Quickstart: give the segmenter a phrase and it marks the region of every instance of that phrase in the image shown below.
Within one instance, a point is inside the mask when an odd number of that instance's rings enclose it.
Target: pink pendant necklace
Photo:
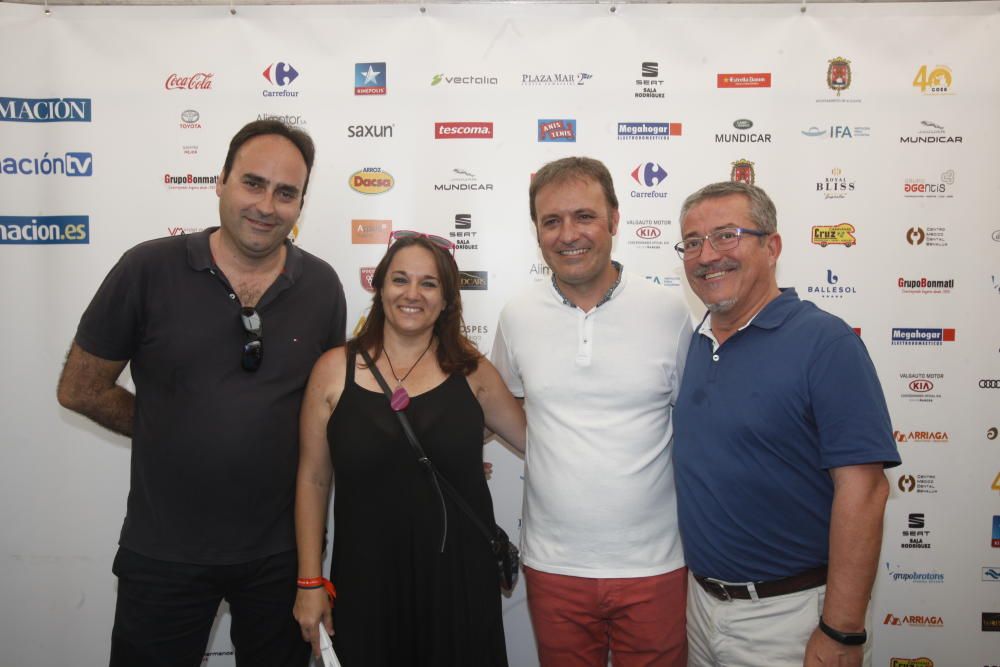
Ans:
[[[415,362],[402,378],[398,377],[394,369],[386,348],[383,346],[383,352],[390,367],[390,371],[397,382],[397,386],[390,397],[390,405],[393,410],[398,412],[406,409],[410,403],[410,396],[402,384],[418,365],[433,343],[433,335],[427,346]]]

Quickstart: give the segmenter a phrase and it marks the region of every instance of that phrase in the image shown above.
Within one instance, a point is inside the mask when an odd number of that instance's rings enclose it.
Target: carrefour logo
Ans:
[[[89,244],[89,216],[0,216],[0,244]]]
[[[7,175],[62,175],[74,177],[88,177],[93,175],[93,157],[91,152],[68,152],[61,156],[56,155],[51,158],[47,152],[40,157],[5,157],[0,160],[0,173]]]
[[[265,79],[270,83],[279,87],[283,87],[291,83],[297,78],[299,73],[291,64],[283,62],[277,62],[267,66],[268,67],[262,73]]]
[[[23,122],[91,122],[92,103],[90,98],[26,98],[0,97],[0,121]]]

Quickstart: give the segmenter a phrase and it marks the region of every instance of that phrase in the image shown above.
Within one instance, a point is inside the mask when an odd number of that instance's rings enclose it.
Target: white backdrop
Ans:
[[[3,445],[0,449],[0,666],[106,663],[115,596],[111,567],[128,489],[129,443],[56,406],[54,385],[79,316],[105,273],[124,250],[143,240],[217,224],[213,186],[195,181],[218,174],[230,136],[248,120],[274,115],[305,127],[317,141],[318,157],[296,242],[334,264],[346,285],[351,320],[356,322],[369,300],[360,271],[382,256],[380,230],[410,228],[452,236],[464,243],[458,263],[482,289],[463,293],[469,335],[489,351],[499,308],[514,292],[548,274],[534,243],[525,197],[531,172],[550,159],[580,153],[603,159],[614,174],[623,216],[614,254],[631,270],[684,295],[700,318],[673,251],[682,197],[708,182],[727,179],[739,159],[752,162],[754,177],[776,200],[784,246],[778,280],[859,328],[880,373],[905,463],[888,474],[893,487],[873,608],[875,665],[1000,665],[996,618],[1000,605],[1000,459],[996,437],[1000,370],[1000,221],[996,212],[1000,2],[912,4],[720,6],[523,4],[338,7],[179,7],[58,7],[46,18],[40,7],[0,4],[0,280]],[[494,442],[485,455],[496,464],[491,485],[500,522],[516,536],[521,496],[521,462]],[[504,605],[511,665],[536,665],[522,587]],[[37,216],[88,216],[73,244],[14,243]],[[23,99],[80,98],[89,121],[34,122],[50,108]],[[353,174],[366,168],[388,172],[395,185],[383,194],[360,194],[347,186]],[[853,225],[853,246],[812,244],[813,226]],[[214,667],[233,665],[224,613],[205,661]],[[436,139],[436,123],[471,123],[480,135]],[[941,343],[915,345],[908,329],[943,330]],[[849,60],[850,76],[828,84],[828,68],[837,57]],[[670,136],[634,137],[653,123],[671,123]],[[182,78],[202,87],[167,87]]]

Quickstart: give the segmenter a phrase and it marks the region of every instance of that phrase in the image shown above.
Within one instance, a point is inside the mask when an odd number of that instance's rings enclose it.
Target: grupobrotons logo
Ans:
[[[352,174],[349,178],[349,186],[357,192],[368,195],[385,193],[392,189],[394,185],[394,180],[392,175],[378,167],[367,167]]]
[[[89,216],[0,216],[0,244],[89,244]]]

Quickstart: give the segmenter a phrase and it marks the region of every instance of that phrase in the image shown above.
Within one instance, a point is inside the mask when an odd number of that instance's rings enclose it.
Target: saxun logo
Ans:
[[[89,216],[0,216],[0,244],[89,244]]]
[[[0,159],[0,173],[7,175],[63,175],[73,177],[88,177],[93,175],[93,155],[88,152],[68,152],[61,156],[50,157],[47,151],[40,157],[7,157]]]
[[[0,121],[49,123],[50,122],[91,122],[92,107],[90,98],[28,98],[0,97]]]

